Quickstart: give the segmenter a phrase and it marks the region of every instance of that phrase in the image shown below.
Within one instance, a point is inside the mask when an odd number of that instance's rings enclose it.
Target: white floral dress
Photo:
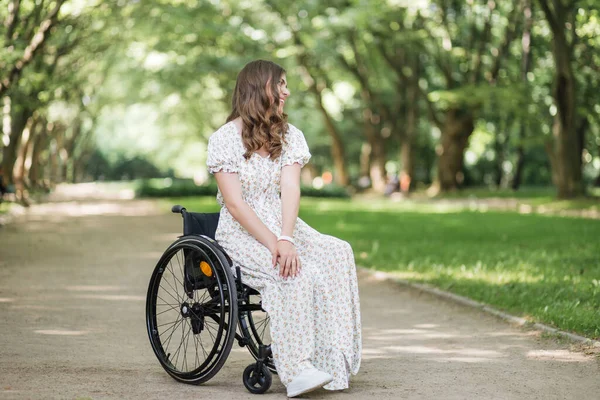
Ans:
[[[297,374],[311,365],[332,375],[335,379],[324,388],[334,390],[347,388],[350,375],[358,372],[361,360],[361,326],[358,288],[354,256],[350,244],[332,236],[321,234],[298,217],[293,236],[303,269],[298,276],[285,279],[279,276],[279,267],[273,268],[271,253],[235,220],[224,205],[220,191],[216,197],[222,207],[216,235],[216,239],[232,259],[234,266],[240,266],[243,282],[261,293],[262,307],[269,313],[273,355],[275,365],[282,383],[287,386]],[[282,219],[280,189],[281,168],[298,162],[302,166],[307,163],[311,156],[302,132],[290,124],[284,142],[281,156],[274,160],[255,153],[247,161],[243,156],[245,150],[240,133],[233,122],[229,122],[216,131],[209,139],[207,165],[210,173],[222,171],[238,174],[242,189],[242,197],[275,235],[281,235]]]

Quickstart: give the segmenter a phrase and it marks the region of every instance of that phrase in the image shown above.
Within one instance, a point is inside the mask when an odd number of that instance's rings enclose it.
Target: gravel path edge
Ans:
[[[494,308],[488,305],[463,296],[448,292],[429,285],[416,283],[397,277],[390,273],[371,269],[357,265],[358,269],[363,271],[377,279],[382,280],[392,281],[400,285],[408,287],[430,294],[439,298],[447,300],[469,307],[481,310],[508,322],[521,326],[526,326],[541,331],[553,334],[577,343],[581,343],[595,347],[600,348],[600,341],[595,340],[572,333],[560,330],[541,323],[533,323],[523,318],[509,314]]]

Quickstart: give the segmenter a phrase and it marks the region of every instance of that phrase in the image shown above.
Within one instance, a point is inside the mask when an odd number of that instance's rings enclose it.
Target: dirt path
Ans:
[[[171,399],[194,398],[227,399],[258,399],[245,391],[240,374],[252,358],[245,349],[235,347],[221,372],[207,384],[197,387],[177,383],[162,370],[150,348],[145,329],[144,310],[145,294],[150,273],[166,246],[179,234],[181,221],[176,215],[159,214],[150,202],[105,200],[38,205],[0,231],[0,399]],[[597,399],[600,392],[600,369],[597,359],[550,340],[539,339],[533,333],[514,328],[488,315],[390,284],[373,281],[361,275],[361,293],[364,333],[363,364],[350,389],[336,393],[321,390],[303,397],[316,399]],[[276,378],[272,388],[263,398],[284,398],[284,388]]]

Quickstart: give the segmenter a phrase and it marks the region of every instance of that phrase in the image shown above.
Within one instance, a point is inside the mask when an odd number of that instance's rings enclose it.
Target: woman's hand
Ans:
[[[278,253],[277,244],[278,246],[277,237],[273,234],[269,241],[268,248],[272,255],[272,266],[274,269],[277,265],[278,261]]]
[[[277,241],[277,248],[276,252],[277,254],[280,267],[280,276],[286,278],[289,276],[293,277],[297,276],[301,268],[301,264],[295,246],[291,242],[283,240]]]

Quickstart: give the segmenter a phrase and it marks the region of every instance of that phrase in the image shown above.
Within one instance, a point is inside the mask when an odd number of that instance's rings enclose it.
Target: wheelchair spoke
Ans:
[[[212,341],[214,342],[216,341],[215,337],[217,333],[216,331],[214,334],[214,336],[210,329],[210,325],[207,322],[209,321],[205,321],[205,327],[207,332],[208,332],[211,337]],[[215,329],[214,326],[213,329]]]
[[[208,357],[208,355],[206,351],[202,342],[202,339],[200,335],[197,335],[200,346],[201,347],[204,354],[204,359],[206,360]]]
[[[269,324],[267,323],[265,323],[262,329],[261,336],[261,340],[265,338],[265,332],[267,328],[268,326],[269,328]]]
[[[201,298],[198,299],[197,302],[200,303],[204,302],[209,294],[208,290],[205,290],[204,293]],[[198,292],[197,290],[196,292]]]
[[[172,326],[169,328],[167,328],[160,333],[159,332],[159,336],[161,336],[171,329],[176,329],[178,324],[183,320],[181,316],[179,315],[175,321],[169,324]],[[167,324],[162,324],[165,325]],[[157,327],[159,327],[158,325]]]
[[[174,355],[176,354],[176,358],[175,365],[177,365],[179,359],[180,351],[182,345],[184,341],[185,329],[185,324],[187,321],[186,322],[184,318],[184,324],[182,324],[181,336],[181,340],[179,346],[178,346],[175,354]]]
[[[177,285],[176,281],[178,281],[174,273],[171,272],[173,279],[175,287],[167,280],[169,279],[164,279],[165,283],[172,289],[175,295],[167,290],[167,288],[166,288],[161,285],[161,288],[171,296],[177,303],[181,304],[183,301],[183,296],[180,297],[180,296],[177,289],[176,290]],[[183,287],[181,284],[182,290],[183,292]]]
[[[189,341],[190,332],[192,332],[192,328],[188,321],[186,319],[186,321],[188,324],[189,329],[188,332],[185,342],[184,347],[184,362],[186,370],[189,370],[187,360],[187,349]]]
[[[157,325],[157,327],[161,327],[167,325],[174,325],[179,320],[179,316],[175,321],[169,321],[171,322],[164,323]]]
[[[181,273],[182,279],[183,282],[181,283],[182,287],[185,287],[184,284],[186,280],[185,269],[184,270],[185,260],[185,254],[182,254],[183,262],[183,266],[178,256],[179,252],[175,254],[177,255],[177,261],[179,265],[179,269]]]
[[[199,361],[198,348],[198,341],[196,337],[196,335],[192,335],[194,343],[196,356],[194,362],[194,368],[195,370],[200,363]]]
[[[177,298],[171,293],[165,290],[162,290],[170,296],[179,304],[183,303],[182,302],[181,299]],[[157,293],[157,297],[158,297],[163,301],[166,303],[167,303],[164,299],[160,298],[160,297]]]
[[[172,259],[170,259],[167,268],[170,271],[173,278],[174,287],[175,286],[177,286],[177,282],[179,284],[183,291],[184,286],[182,282],[180,281],[179,280],[174,272],[174,268],[171,263],[172,261]],[[181,302],[181,298],[177,300]],[[177,293],[177,290],[174,291]]]
[[[168,306],[174,308],[179,308],[177,307],[181,304],[177,303],[175,304],[166,302],[164,299],[160,298],[161,297],[157,295],[157,298],[163,301],[163,303],[156,303],[156,305],[157,307],[162,306]]]
[[[160,312],[157,312],[156,316],[158,316],[167,312],[174,310],[178,310],[178,305],[173,305],[175,306],[168,304],[164,304],[170,306],[171,307],[165,310]],[[157,304],[157,306],[159,306],[159,304]],[[160,305],[163,305],[163,304],[160,304]]]
[[[172,328],[173,330],[166,340],[166,346],[163,346],[166,352],[166,350],[169,346],[172,336],[176,330],[177,327],[183,322],[183,318],[181,319],[180,319],[176,326],[175,326]],[[166,329],[162,334],[159,334],[159,337],[167,331],[170,329]]]
[[[260,334],[261,339],[264,338],[264,334],[266,330],[267,327],[269,326],[268,321],[267,319],[264,319],[254,325],[257,331],[260,329],[261,329]]]
[[[179,293],[178,292],[176,288],[172,286],[168,279],[164,279],[165,283],[172,289],[175,294]],[[168,293],[178,302],[181,302],[181,298],[179,298],[179,295],[176,299],[171,293],[167,292]],[[166,292],[166,288],[162,288],[165,290]]]

